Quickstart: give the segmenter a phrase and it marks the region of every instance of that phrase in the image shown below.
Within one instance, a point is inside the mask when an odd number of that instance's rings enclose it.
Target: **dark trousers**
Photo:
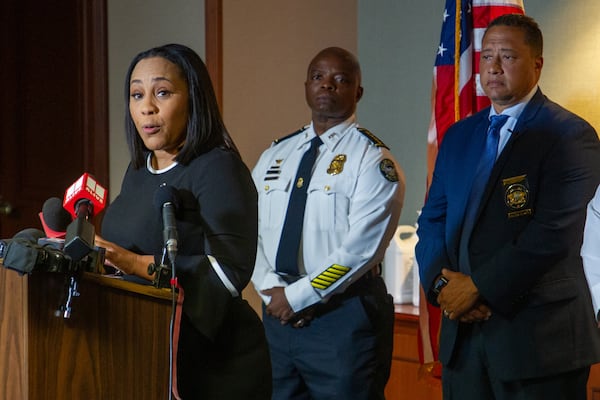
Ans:
[[[391,363],[394,315],[393,302],[380,277],[363,278],[350,287],[345,294],[334,296],[326,305],[320,305],[315,308],[315,318],[304,328],[294,328],[290,325],[281,325],[279,320],[265,314],[263,319],[270,349],[273,374],[273,400],[322,400],[329,399],[360,400],[383,400],[385,386],[389,377]]]
[[[271,400],[271,373],[269,356],[266,339],[261,321],[246,301],[238,298],[233,300],[223,325],[215,341],[211,341],[196,330],[184,314],[181,321],[177,363],[177,377],[179,393],[184,400]]]
[[[450,400],[586,400],[586,386],[590,369],[589,367],[574,370],[564,373],[532,379],[528,379],[516,381],[500,381],[490,373],[483,343],[483,337],[477,323],[463,328],[458,349],[450,366],[444,366],[442,374],[443,400]]]

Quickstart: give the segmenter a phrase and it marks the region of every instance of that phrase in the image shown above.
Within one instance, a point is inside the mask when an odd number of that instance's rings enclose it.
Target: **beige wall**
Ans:
[[[585,118],[600,134],[600,77],[598,66],[600,62],[600,24],[597,19],[600,14],[600,2],[596,0],[524,0],[526,12],[538,21],[544,34],[544,57],[545,61],[540,82],[540,86],[546,95],[563,106]]]
[[[309,0],[297,1],[263,0],[252,1],[242,0],[223,0],[223,111],[226,124],[249,167],[253,167],[262,151],[275,139],[292,132],[310,121],[310,115],[304,99],[304,82],[309,61],[321,49],[333,45],[343,47],[355,53],[357,48],[357,9],[356,0]]]

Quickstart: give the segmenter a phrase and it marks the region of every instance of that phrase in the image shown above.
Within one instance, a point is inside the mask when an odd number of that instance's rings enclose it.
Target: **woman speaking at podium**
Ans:
[[[224,125],[206,67],[195,51],[181,45],[171,44],[150,49],[137,55],[130,64],[125,81],[126,116],[125,127],[131,161],[125,174],[120,194],[108,208],[103,219],[102,237],[96,237],[96,245],[106,248],[106,262],[127,274],[153,280],[147,269],[150,263],[161,263],[164,246],[161,204],[155,204],[155,195],[161,186],[169,186],[177,194],[171,202],[176,208],[177,249],[175,268],[179,286],[179,304],[183,295],[181,319],[176,323],[175,334],[173,393],[177,399],[270,399],[271,371],[267,346],[261,321],[241,295],[252,274],[256,251],[257,233],[257,194],[249,172]]]

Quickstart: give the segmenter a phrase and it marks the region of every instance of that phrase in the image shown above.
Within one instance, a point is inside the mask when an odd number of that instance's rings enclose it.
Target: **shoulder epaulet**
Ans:
[[[275,144],[277,144],[290,138],[295,136],[300,133],[306,130],[309,127],[302,127],[302,128],[296,131],[281,138],[277,139],[272,142]]]
[[[373,134],[367,129],[365,128],[360,127],[356,129],[360,132],[370,140],[377,147],[383,147],[389,150],[389,147],[383,143],[380,139]]]

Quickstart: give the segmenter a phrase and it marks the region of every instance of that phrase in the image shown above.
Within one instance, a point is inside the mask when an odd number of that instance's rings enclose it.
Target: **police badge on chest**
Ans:
[[[503,178],[504,198],[505,204],[507,208],[507,214],[508,218],[513,218],[526,215],[532,215],[532,209],[530,203],[530,192],[529,185],[526,174],[504,179]]]

